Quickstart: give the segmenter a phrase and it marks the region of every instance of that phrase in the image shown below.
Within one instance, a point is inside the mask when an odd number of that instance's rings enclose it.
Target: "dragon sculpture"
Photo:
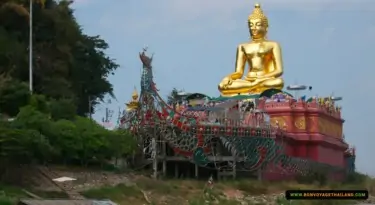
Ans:
[[[153,78],[153,69],[152,65],[153,55],[150,58],[147,54],[147,48],[138,54],[143,66],[141,79],[140,106],[125,117],[121,123],[127,123],[136,136],[140,136],[143,142],[147,144],[155,143],[155,138],[159,137],[166,141],[173,150],[175,154],[183,156],[191,160],[192,162],[201,166],[212,166],[217,169],[235,168],[238,170],[254,171],[266,167],[273,167],[272,170],[288,174],[295,173],[304,175],[314,171],[334,170],[332,169],[327,169],[327,165],[318,163],[304,159],[291,157],[286,154],[282,144],[275,139],[282,138],[282,133],[279,129],[271,127],[270,125],[261,127],[237,126],[225,124],[210,124],[199,118],[196,113],[181,113],[170,106],[160,97]],[[237,159],[236,163],[223,163],[226,165],[220,165],[214,160],[223,153],[221,147]]]

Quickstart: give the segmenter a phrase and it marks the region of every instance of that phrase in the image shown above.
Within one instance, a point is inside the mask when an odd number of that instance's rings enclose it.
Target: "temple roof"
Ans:
[[[260,97],[265,97],[269,98],[274,95],[280,93],[286,94],[287,95],[291,97],[292,97],[294,96],[289,93],[278,89],[269,89],[260,94]]]
[[[210,97],[206,95],[201,93],[192,93],[188,95],[187,95],[185,99],[187,100],[198,99],[208,98]]]

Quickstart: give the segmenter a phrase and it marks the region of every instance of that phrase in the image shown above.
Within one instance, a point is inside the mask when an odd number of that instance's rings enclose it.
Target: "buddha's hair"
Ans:
[[[255,20],[260,19],[262,23],[264,26],[268,27],[268,18],[264,15],[263,11],[260,6],[260,4],[255,4],[255,7],[253,11],[249,16],[248,18],[248,22],[249,24],[251,20]]]

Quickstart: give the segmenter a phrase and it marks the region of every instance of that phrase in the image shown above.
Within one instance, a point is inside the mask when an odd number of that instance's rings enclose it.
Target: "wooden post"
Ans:
[[[153,177],[155,179],[157,179],[158,174],[157,171],[158,173],[158,168],[157,153],[157,144],[156,139],[154,134],[154,137],[152,139],[152,149],[153,165],[153,172],[154,170]]]
[[[166,146],[166,142],[164,141],[162,142],[163,156],[163,177],[166,177],[167,173],[166,174],[167,170],[167,159]]]
[[[178,180],[179,176],[179,171],[178,162],[175,162],[175,178],[177,178]]]
[[[187,174],[186,172],[187,178],[191,178],[191,169],[190,164],[188,164],[184,163],[185,166],[187,166]]]
[[[236,163],[237,161],[236,156],[233,156],[233,166],[232,170],[233,174],[232,172],[233,176],[233,179],[236,179]]]
[[[263,171],[262,167],[262,165],[257,171],[257,175],[258,181],[262,181],[262,169]]]
[[[198,165],[195,165],[195,178],[198,179],[199,177],[199,169]]]

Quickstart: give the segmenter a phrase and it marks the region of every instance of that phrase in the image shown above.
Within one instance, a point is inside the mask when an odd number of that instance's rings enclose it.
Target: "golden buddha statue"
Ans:
[[[222,96],[231,96],[241,94],[259,94],[268,89],[272,88],[281,90],[285,84],[281,77],[283,73],[283,65],[280,45],[276,42],[267,40],[266,36],[268,29],[268,19],[264,14],[259,4],[255,4],[255,8],[252,14],[249,15],[248,20],[248,26],[251,38],[251,41],[246,43],[240,44],[237,49],[237,54],[235,67],[235,71],[223,79],[218,86],[219,91],[221,92]],[[243,79],[246,62],[249,64],[249,71]]]
[[[128,103],[126,103],[127,109],[127,111],[130,111],[138,108],[139,104],[138,99],[139,95],[138,97],[138,93],[135,87],[134,90],[132,94],[132,100]]]

